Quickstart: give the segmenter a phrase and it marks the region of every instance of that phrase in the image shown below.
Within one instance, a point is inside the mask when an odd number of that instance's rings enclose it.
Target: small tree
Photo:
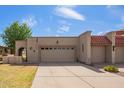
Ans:
[[[7,46],[13,50],[13,54],[14,53],[15,47],[15,41],[18,40],[25,40],[30,37],[31,37],[32,33],[30,28],[28,27],[26,23],[20,24],[19,25],[18,21],[17,21],[13,23],[8,27],[6,28],[1,36],[3,40],[3,41],[5,44]]]

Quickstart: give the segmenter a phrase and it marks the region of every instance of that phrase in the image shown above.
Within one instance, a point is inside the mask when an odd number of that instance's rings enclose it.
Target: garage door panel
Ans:
[[[105,62],[105,47],[100,46],[96,47],[98,46],[92,46],[91,51],[91,59],[93,63],[101,63]]]
[[[74,48],[70,47],[66,48],[63,47],[59,48],[61,47],[57,48],[59,47],[53,47],[55,48],[50,48],[46,49],[48,48],[44,48],[42,49],[41,47],[41,61],[44,62],[56,62],[54,61],[61,62],[65,61],[70,62],[71,61],[72,63],[75,59],[75,52]]]

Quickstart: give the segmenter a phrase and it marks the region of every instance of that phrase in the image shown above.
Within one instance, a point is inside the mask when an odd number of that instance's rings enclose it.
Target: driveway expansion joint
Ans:
[[[64,67],[65,69],[77,77],[82,81],[83,81],[91,87],[94,88],[94,86],[84,80],[79,77],[77,76],[79,75],[77,75],[68,69],[69,68]]]

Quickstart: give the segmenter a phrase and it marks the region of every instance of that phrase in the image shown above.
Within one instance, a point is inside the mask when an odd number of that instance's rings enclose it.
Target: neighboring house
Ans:
[[[3,59],[3,56],[8,56],[6,55],[10,54],[11,50],[7,47],[3,46],[0,46],[0,61],[4,60]]]
[[[16,41],[16,55],[20,56],[24,53],[21,52],[25,49],[25,50],[27,57],[27,61],[30,62],[72,62],[76,61],[83,62],[87,64],[100,63],[124,63],[124,31],[114,31],[110,32],[103,36],[93,36],[91,35],[91,31],[88,31],[76,37],[33,37],[29,38],[26,40]]]
[[[9,47],[4,46],[0,46],[0,55],[4,56],[8,56],[6,55],[12,51],[8,48]]]

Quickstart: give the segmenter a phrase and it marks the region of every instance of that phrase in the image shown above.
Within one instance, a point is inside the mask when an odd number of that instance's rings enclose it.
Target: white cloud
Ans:
[[[113,29],[109,29],[109,30],[98,32],[92,35],[104,35],[109,32],[112,31],[113,31]]]
[[[57,32],[58,33],[60,33],[69,32],[70,28],[70,26],[68,25],[61,25]]]
[[[29,16],[26,18],[22,19],[22,23],[26,23],[29,27],[34,27],[37,23],[37,21],[34,16]]]
[[[58,20],[58,23],[59,27],[57,31],[57,33],[62,33],[60,34],[67,32],[71,31],[70,30],[70,28],[72,24],[65,20]]]
[[[69,31],[70,27],[66,25],[62,25],[60,28],[60,30],[67,32]]]
[[[71,7],[73,6],[58,6],[54,9],[56,10],[54,11],[57,16],[60,16],[64,18],[73,19],[77,20],[84,21],[85,19],[84,15],[82,15],[76,11],[74,9],[75,6]]]
[[[96,33],[96,35],[104,35],[106,33],[104,32],[100,32]]]

